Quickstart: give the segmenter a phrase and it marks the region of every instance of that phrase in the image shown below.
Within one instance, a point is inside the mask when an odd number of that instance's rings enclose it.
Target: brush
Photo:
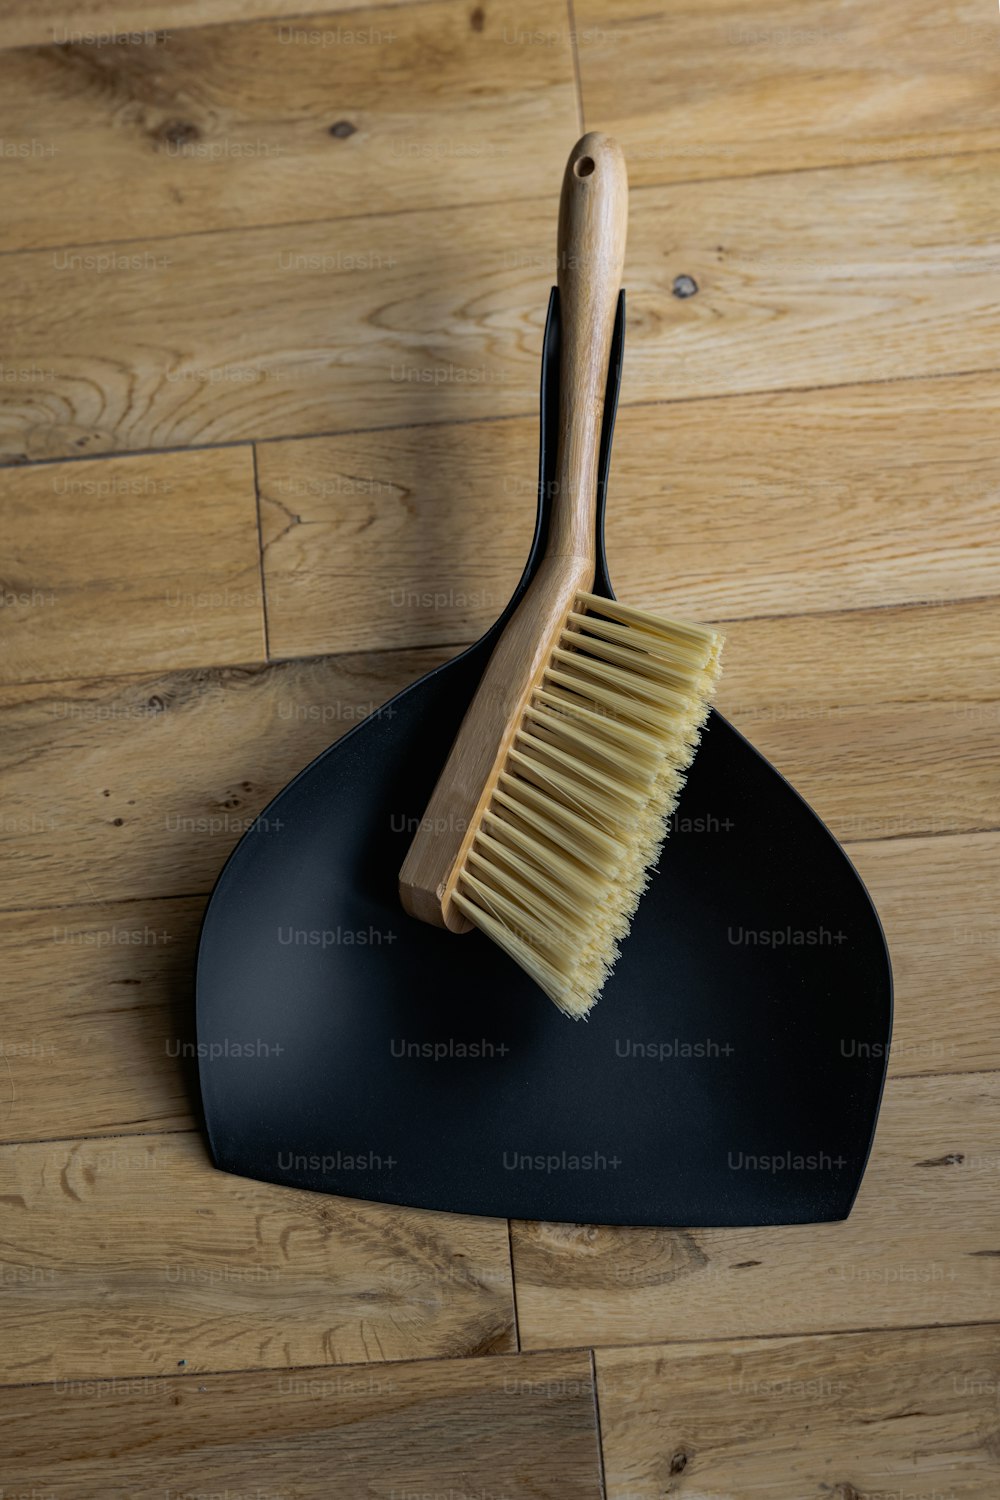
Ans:
[[[628,192],[624,157],[611,137],[589,132],[572,149],[563,179],[558,230],[558,278],[561,332],[556,486],[544,560],[493,651],[400,871],[400,899],[411,916],[458,933],[478,927],[521,966],[562,1011],[576,1019],[587,1015],[611,972],[664,839],[703,726],[718,673],[722,636],[710,628],[666,619],[595,595],[598,454],[610,348],[624,259]]]

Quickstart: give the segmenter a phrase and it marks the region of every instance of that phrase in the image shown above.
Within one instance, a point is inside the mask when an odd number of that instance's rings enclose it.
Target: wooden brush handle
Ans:
[[[577,144],[569,158],[562,190],[558,235],[561,344],[557,483],[545,556],[497,644],[455,740],[400,872],[400,896],[405,909],[420,920],[461,933],[473,925],[452,898],[466,857],[497,784],[525,708],[540,681],[578,594],[592,589],[596,564],[596,479],[608,362],[624,259],[627,207],[627,179],[621,150],[608,137],[588,133]]]
[[[618,143],[604,134],[588,133],[579,140],[569,156],[563,181],[558,226],[558,278],[561,332],[559,417],[556,478],[557,483],[546,555],[589,558],[596,563],[596,486],[600,439],[610,350],[623,269],[627,233],[628,187],[624,157]]]

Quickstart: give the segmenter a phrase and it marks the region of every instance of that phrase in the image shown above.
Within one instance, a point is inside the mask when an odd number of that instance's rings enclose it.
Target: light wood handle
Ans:
[[[451,750],[400,872],[400,896],[406,911],[422,920],[461,933],[472,926],[452,898],[467,854],[502,771],[525,708],[540,680],[579,593],[592,589],[596,564],[596,478],[609,356],[624,258],[627,209],[627,178],[621,150],[609,137],[588,133],[573,148],[564,177],[558,234],[561,345],[556,487],[545,555],[495,648]]]
[[[588,133],[577,142],[567,162],[561,193],[558,233],[558,279],[561,329],[560,390],[556,484],[546,555],[596,558],[596,489],[600,439],[610,350],[623,271],[627,231],[628,185],[624,156],[616,141],[604,134]]]

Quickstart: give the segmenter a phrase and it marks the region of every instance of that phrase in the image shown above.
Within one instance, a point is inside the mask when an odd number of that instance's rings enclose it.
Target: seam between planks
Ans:
[[[238,1366],[218,1369],[156,1374],[143,1373],[100,1377],[80,1377],[99,1384],[103,1381],[180,1381],[246,1375],[270,1376],[293,1373],[324,1372],[328,1374],[332,1370],[375,1370],[398,1365],[456,1365],[473,1362],[543,1358],[555,1354],[588,1356],[588,1346],[574,1346],[556,1351],[543,1350],[498,1352],[482,1355],[445,1354],[408,1357],[392,1360],[277,1366]],[[0,1390],[48,1389],[68,1377],[56,1376],[44,1381],[0,1381]]]
[[[159,244],[169,240],[185,240],[214,235],[244,235],[251,232],[297,228],[321,224],[334,225],[364,219],[392,218],[412,214],[439,214],[464,209],[513,208],[523,204],[549,202],[549,198],[533,194],[528,196],[470,202],[466,199],[393,209],[380,209],[340,216],[281,220],[181,232],[170,235],[142,235],[104,240],[88,240],[27,246],[15,246],[0,250],[0,261],[6,256],[43,254],[60,249],[77,249],[136,244]],[[630,187],[631,196],[649,192],[733,182],[742,182],[812,173],[858,171],[914,161],[942,161],[1000,155],[1000,144],[976,150],[931,152],[850,162],[833,162],[755,172],[641,183]],[[406,9],[432,0],[402,0],[393,9]]]
[[[258,553],[258,567],[261,591],[261,599],[264,657],[265,662],[270,663],[271,659],[267,593],[264,560],[264,549],[261,510],[261,500],[258,469],[258,460],[256,444],[251,444]]]
[[[642,1342],[597,1344],[591,1346],[595,1353],[656,1349],[675,1346],[743,1344],[811,1339],[865,1338],[872,1336],[982,1328],[995,1328],[1000,1332],[1000,1322],[994,1318],[933,1323],[892,1323],[873,1325],[862,1325],[841,1329],[820,1328],[761,1333],[748,1333],[662,1339]],[[524,1352],[562,1354],[581,1352],[579,1346],[541,1346]],[[822,1228],[826,1225],[796,1226],[800,1228]]]
[[[296,443],[395,432],[421,432],[428,429],[486,425],[537,419],[539,410],[534,406],[508,413],[467,417],[452,417],[426,421],[323,429],[248,439],[221,440],[210,443],[170,444],[164,446],[111,449],[99,454],[67,454],[56,457],[0,459],[0,473],[71,464],[95,463],[116,459],[201,452]],[[1000,364],[959,370],[943,370],[852,380],[768,387],[629,400],[619,402],[618,412],[726,401],[753,401],[768,397],[817,394],[834,391],[864,390],[869,388],[1000,375]]]
[[[513,1317],[513,1326],[517,1353],[521,1353],[521,1344],[519,1320],[514,1270],[514,1254],[512,1220],[508,1218],[506,1222],[508,1251],[511,1280],[511,1293]]]
[[[122,683],[138,684],[175,676],[261,670],[322,662],[332,664],[343,661],[447,652],[449,661],[463,654],[483,638],[477,637],[472,640],[422,642],[404,645],[355,648],[344,651],[322,651],[221,663],[208,661],[189,665],[157,665],[121,672],[105,671],[83,678],[60,675],[48,678],[0,680],[0,693],[22,689]],[[704,623],[729,625],[772,621],[836,619],[845,616],[926,610],[949,610],[1000,600],[1000,592],[931,600],[919,599],[822,610],[803,610],[770,614],[711,615]],[[954,831],[973,832],[993,832],[993,827]],[[827,707],[848,708],[855,705],[846,703],[830,703]],[[994,703],[994,697],[975,701]]]
[[[130,1374],[79,1377],[96,1382],[143,1380],[152,1382],[195,1380],[245,1375],[271,1376],[298,1372],[361,1369],[372,1370],[401,1365],[457,1365],[474,1361],[488,1362],[579,1355],[634,1350],[649,1350],[678,1345],[745,1343],[890,1335],[898,1333],[975,1328],[1000,1328],[1000,1321],[982,1320],[940,1323],[878,1325],[839,1330],[821,1330],[663,1340],[634,1343],[562,1346],[476,1355],[449,1354],[411,1357],[379,1361],[351,1361],[330,1365],[241,1366],[174,1373],[151,1374],[147,1371]],[[70,1377],[54,1376],[46,1381],[0,1381],[0,1390],[48,1389]],[[592,1363],[591,1369],[596,1375],[596,1364]]]
[[[602,1429],[595,1354],[595,1350],[592,1346],[588,1351],[589,1355],[593,1396],[594,1415],[596,1428],[598,1455],[600,1491],[603,1500],[607,1500],[607,1491],[603,1433]]]

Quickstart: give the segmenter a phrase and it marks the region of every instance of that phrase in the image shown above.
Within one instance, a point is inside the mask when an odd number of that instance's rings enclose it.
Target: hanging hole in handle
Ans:
[[[583,156],[575,163],[574,170],[576,176],[582,178],[589,176],[594,172],[595,164],[592,158],[588,156]]]

